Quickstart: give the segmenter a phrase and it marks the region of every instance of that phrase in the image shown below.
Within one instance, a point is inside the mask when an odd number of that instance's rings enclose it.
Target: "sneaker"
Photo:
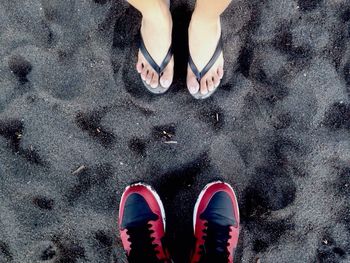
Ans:
[[[139,183],[128,186],[125,190],[122,196],[119,209],[119,229],[122,242],[127,258],[130,263],[148,263],[171,262],[167,251],[164,246],[165,226],[166,228],[165,218],[165,214],[163,206],[159,196],[150,186],[140,183]]]
[[[207,184],[200,194],[195,206],[193,218],[195,240],[196,238],[195,248],[192,256],[191,263],[233,263],[235,250],[237,246],[239,233],[239,212],[237,200],[234,192],[231,186],[226,183],[219,181]]]

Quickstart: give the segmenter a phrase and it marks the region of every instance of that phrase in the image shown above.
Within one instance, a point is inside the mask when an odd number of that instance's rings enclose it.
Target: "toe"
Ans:
[[[219,86],[220,82],[220,78],[218,74],[214,74],[213,78],[214,88],[217,88]]]
[[[139,74],[141,74],[142,73],[143,65],[141,61],[138,61],[136,65],[136,69]]]
[[[211,76],[210,75],[207,79],[207,87],[209,92],[210,90],[210,92],[214,90],[214,88],[213,77]]]
[[[223,66],[219,66],[217,73],[219,77],[219,79],[222,79],[224,74]]]
[[[206,95],[208,93],[207,80],[206,78],[202,78],[201,81],[200,86],[200,90],[202,95]]]
[[[187,85],[188,89],[191,94],[195,94],[199,92],[200,88],[200,85],[197,80],[191,69],[188,66],[187,73]]]
[[[146,81],[146,79],[148,71],[146,67],[143,67],[141,74],[141,77],[143,81]]]
[[[167,67],[166,67],[161,76],[160,81],[161,86],[165,88],[169,88],[172,83],[173,79],[173,68],[174,64],[173,59],[172,60]]]
[[[152,79],[150,83],[150,86],[153,88],[157,88],[158,86],[158,82],[159,78],[158,74],[155,74],[154,72]]]
[[[200,87],[200,86],[197,80],[194,76],[192,76],[187,78],[187,83],[188,89],[191,94],[195,94],[199,91]]]
[[[146,78],[146,82],[149,86],[150,85],[153,75],[153,71],[152,70],[148,70]]]
[[[171,71],[165,71],[164,73],[163,71],[162,77],[161,75],[160,82],[161,86],[165,88],[169,88],[172,82],[173,77],[173,73],[172,75]]]

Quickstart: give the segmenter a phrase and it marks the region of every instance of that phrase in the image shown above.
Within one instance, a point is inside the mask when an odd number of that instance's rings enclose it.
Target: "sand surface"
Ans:
[[[234,0],[222,17],[226,67],[222,87],[212,98],[204,101],[195,101],[186,90],[185,81],[187,54],[186,32],[194,1],[174,0],[171,8],[174,20],[174,43],[176,66],[175,80],[170,92],[163,96],[152,96],[146,92],[135,70],[140,15],[123,0],[0,0],[0,262],[31,263],[126,262],[116,230],[116,214],[121,192],[128,183],[141,180],[153,185],[163,199],[167,213],[169,247],[176,262],[186,262],[192,242],[192,211],[197,196],[204,185],[215,178],[221,178],[232,184],[237,193],[241,210],[241,235],[235,262],[287,263],[350,262],[350,0]]]

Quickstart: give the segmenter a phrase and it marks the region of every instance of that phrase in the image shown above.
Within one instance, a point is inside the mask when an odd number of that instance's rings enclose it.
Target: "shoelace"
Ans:
[[[162,263],[167,261],[157,259],[158,250],[157,249],[158,245],[152,242],[156,239],[150,235],[155,232],[151,228],[152,224],[145,223],[144,225],[136,227],[130,227],[127,232],[129,236],[129,240],[131,244],[131,250],[128,259],[129,263]]]
[[[208,222],[210,223],[205,223],[206,229],[203,230],[204,234],[203,238],[206,242],[200,248],[201,260],[197,263],[210,263],[214,262],[217,263],[227,263],[230,253],[228,252],[228,248],[229,244],[228,241],[230,237],[230,230],[231,232],[230,226],[221,226],[217,224]]]

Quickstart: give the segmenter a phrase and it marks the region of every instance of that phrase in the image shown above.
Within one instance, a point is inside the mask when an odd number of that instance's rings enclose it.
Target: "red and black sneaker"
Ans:
[[[122,243],[128,259],[129,263],[148,263],[171,262],[169,255],[164,246],[165,226],[166,228],[165,218],[165,214],[163,206],[159,196],[151,187],[142,183],[139,183],[128,186],[125,190],[122,196],[119,209],[119,227]]]
[[[219,181],[207,184],[200,194],[195,206],[193,218],[194,224],[194,233],[196,241],[195,248],[192,256],[191,263],[233,263],[235,250],[237,246],[239,233],[239,212],[237,200],[234,192],[232,188],[229,184]]]

